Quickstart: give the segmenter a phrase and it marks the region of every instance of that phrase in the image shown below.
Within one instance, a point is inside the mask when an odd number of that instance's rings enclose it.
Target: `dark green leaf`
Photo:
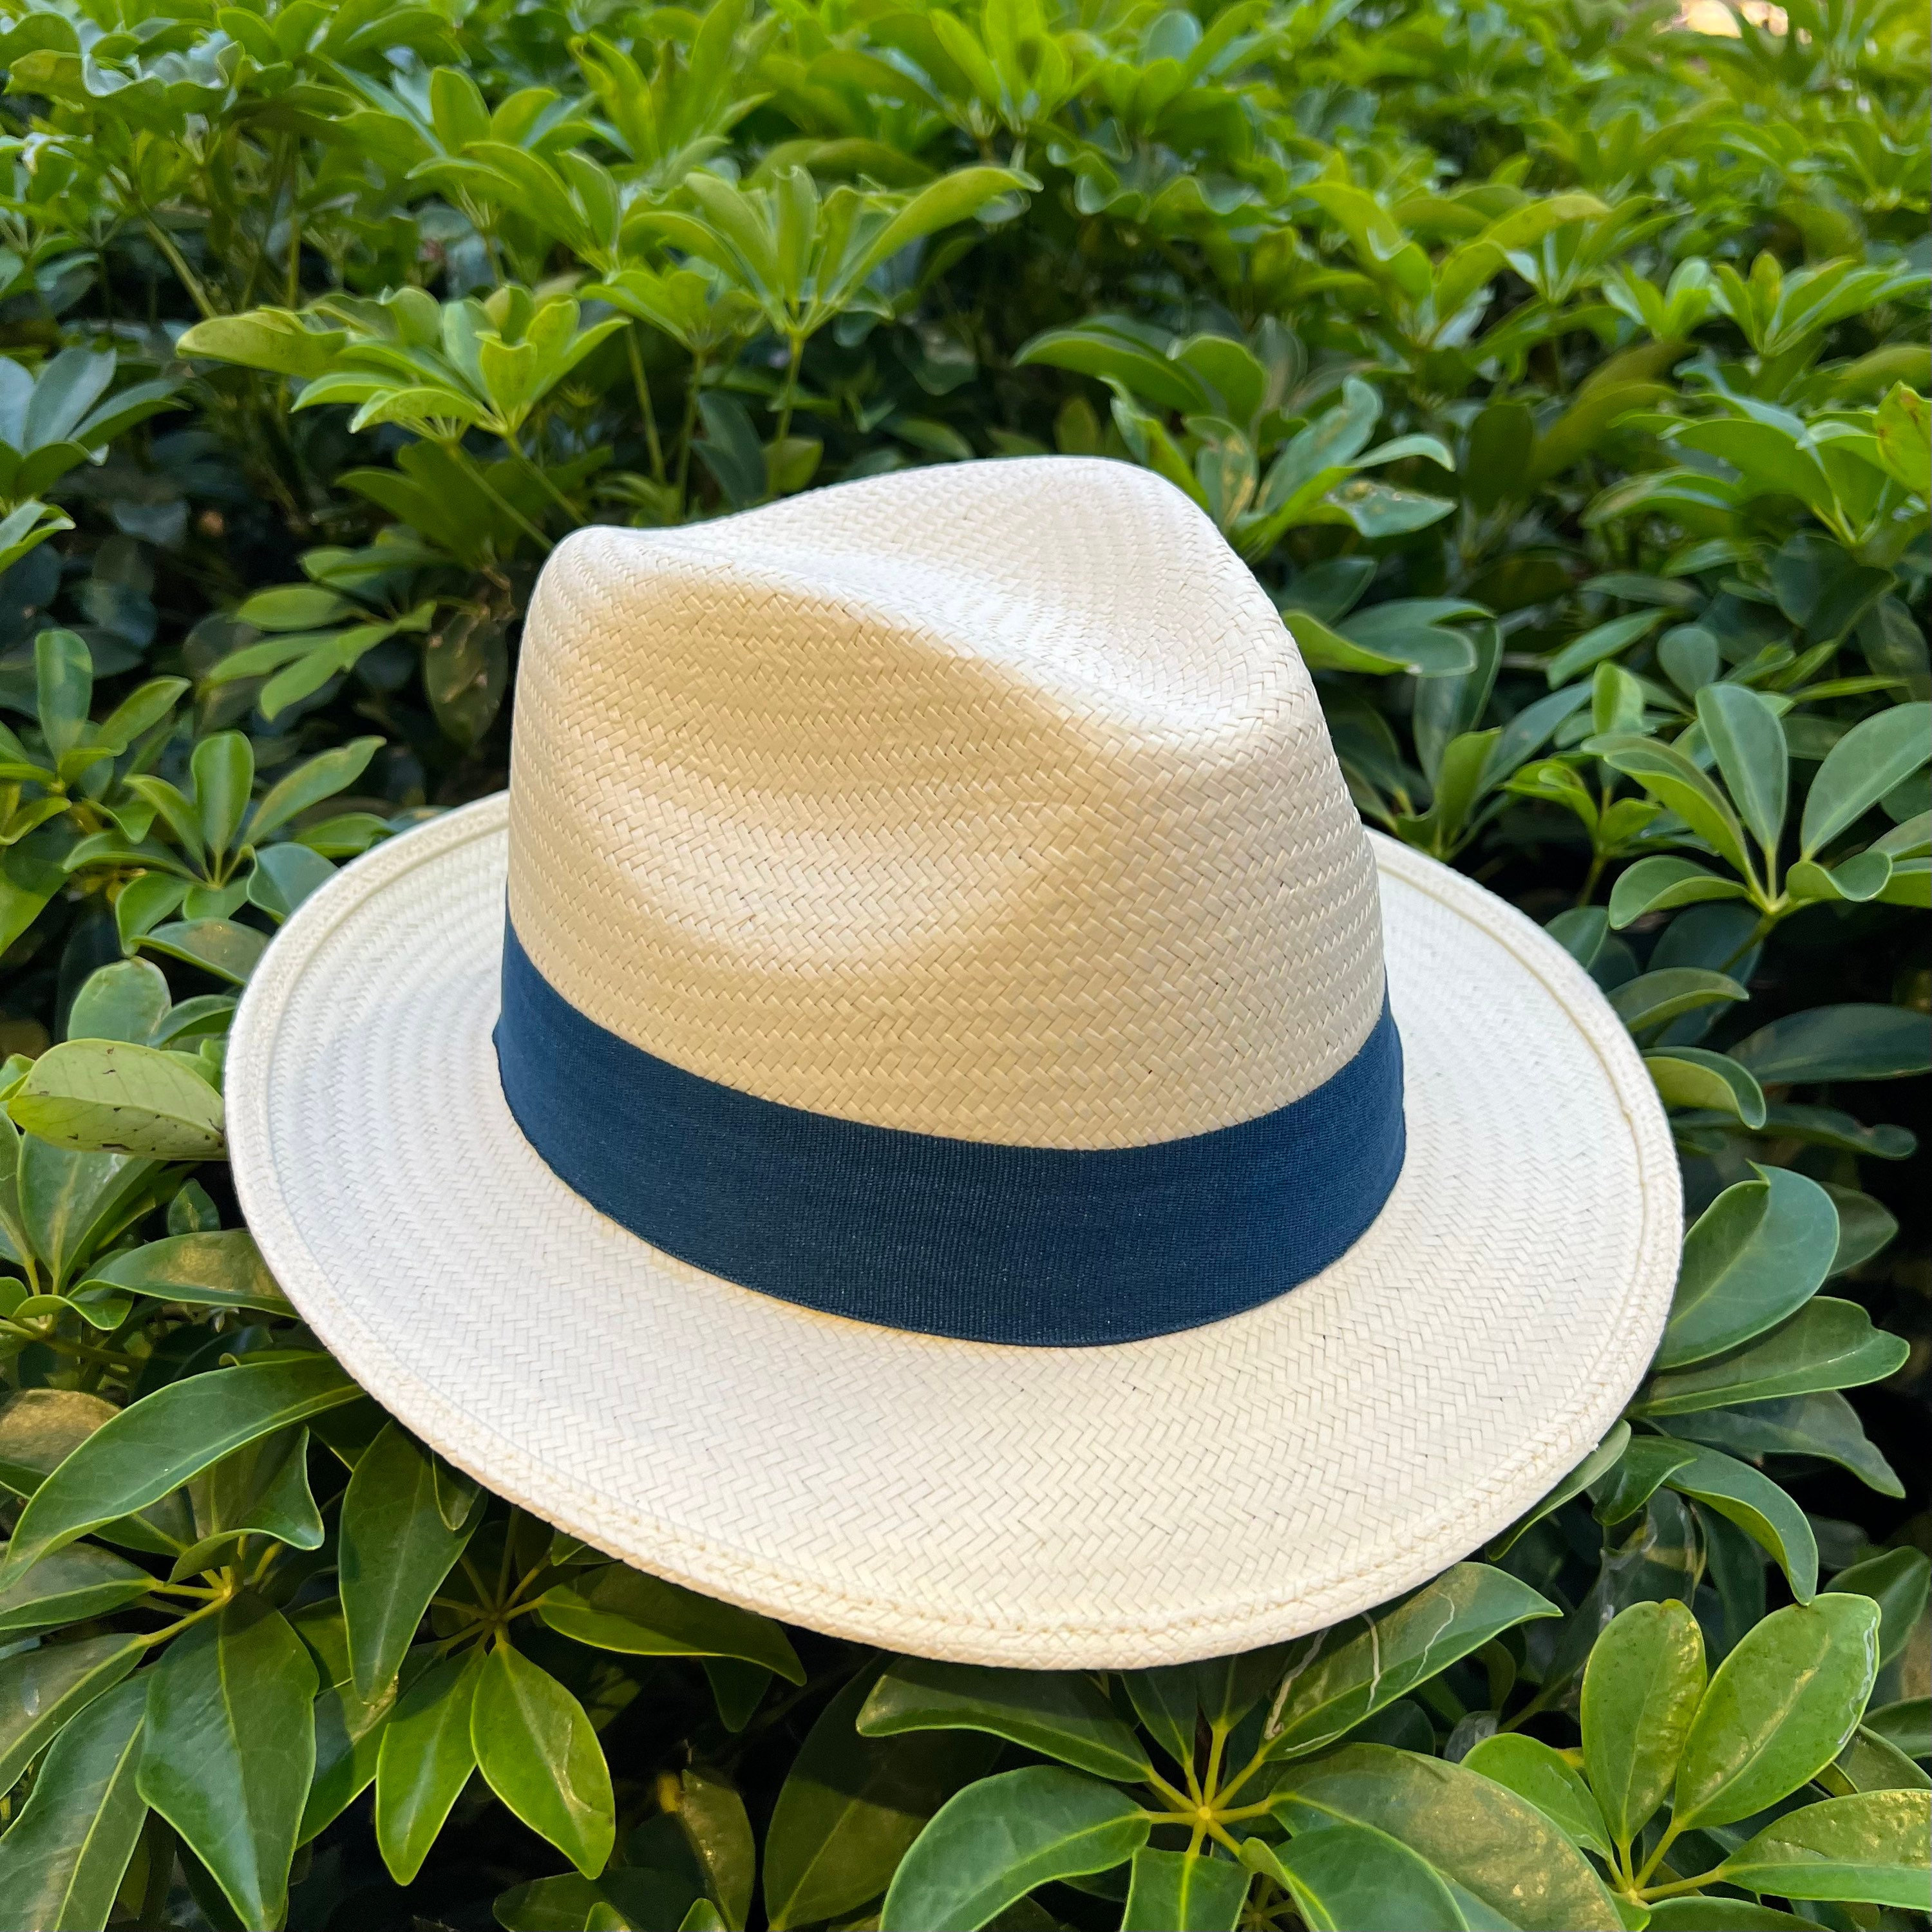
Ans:
[[[1400,1697],[1507,1629],[1530,1619],[1558,1615],[1557,1606],[1508,1572],[1484,1564],[1460,1563],[1394,1607],[1366,1616],[1359,1631],[1349,1624],[1325,1634],[1312,1661],[1298,1672],[1275,1718],[1270,1755],[1278,1759],[1304,1755],[1340,1737],[1376,1710]]]
[[[164,1301],[223,1308],[248,1309],[291,1318],[295,1312],[264,1264],[253,1238],[244,1229],[174,1235],[112,1256],[90,1269],[82,1289],[104,1286],[151,1296]]]
[[[1874,1329],[1864,1309],[1855,1303],[1816,1296],[1783,1326],[1734,1353],[1700,1366],[1654,1378],[1632,1406],[1631,1414],[1663,1417],[1729,1405],[1858,1385],[1883,1378],[1894,1372],[1909,1357],[1910,1346],[1901,1339]]]
[[[1894,706],[1856,724],[1831,749],[1814,779],[1807,798],[1801,828],[1801,848],[1807,856],[1817,852],[1878,802],[1880,800],[1932,758],[1932,704],[1914,703]]]
[[[108,1923],[148,1808],[135,1788],[147,1697],[145,1679],[121,1682],[66,1724],[46,1754],[26,1804],[0,1841],[0,1924],[41,1932],[89,1932]]]
[[[1133,1856],[1130,1890],[1119,1932],[1234,1932],[1252,1880],[1247,1868],[1222,1858],[1144,1847]]]
[[[865,1736],[886,1736],[914,1730],[964,1728],[987,1731],[1103,1778],[1136,1782],[1146,1776],[1151,1768],[1132,1730],[1117,1716],[1090,1678],[1072,1673],[1004,1670],[902,1658],[890,1666],[874,1686],[858,1718],[857,1729]]]
[[[1049,1880],[1109,1869],[1132,1857],[1146,1844],[1150,1820],[1133,1801],[1112,1786],[1058,1766],[1032,1766],[982,1780],[954,1796],[934,1816],[905,1854],[894,1875],[880,1918],[880,1932],[979,1931],[1014,1901]]]
[[[838,1693],[815,1723],[781,1791],[766,1837],[763,1890],[768,1920],[776,1932],[846,1915],[883,1893],[906,1849],[950,1794],[988,1770],[1000,1749],[998,1739],[976,1732],[911,1733],[874,1741],[859,1736],[854,1723],[874,1680],[863,1672]]]
[[[1776,850],[1787,808],[1789,758],[1779,715],[1758,692],[1744,685],[1727,682],[1706,684],[1696,693],[1696,712],[1730,794],[1745,824],[1767,852]]]
[[[690,1768],[676,1778],[661,1779],[658,1795],[680,1828],[729,1932],[742,1932],[750,1912],[755,1882],[757,1850],[754,1834],[742,1796],[718,1774]]]
[[[152,1579],[146,1571],[105,1550],[91,1544],[76,1544],[51,1554],[34,1565],[0,1595],[0,1631],[9,1638],[108,1614],[139,1600],[152,1588]]]
[[[730,1657],[760,1665],[794,1682],[802,1682],[805,1674],[782,1628],[768,1619],[622,1565],[614,1564],[587,1573],[574,1584],[556,1586],[539,1599],[538,1609],[544,1622],[562,1634],[598,1648],[638,1654]]]
[[[138,1780],[141,1796],[173,1826],[214,1877],[248,1932],[273,1932],[286,1912],[289,1872],[316,1761],[313,1709],[317,1675],[309,1654],[281,1615],[256,1598],[244,1594],[174,1642],[149,1683],[146,1740]]]
[[[1732,1048],[1732,1055],[1762,1084],[1889,1078],[1921,1073],[1932,1067],[1932,1017],[1904,1007],[1871,1004],[1844,1004],[1812,1009],[1771,1023]]]
[[[106,1634],[29,1649],[0,1662],[0,1792],[10,1790],[27,1766],[70,1719],[124,1678],[141,1660],[147,1646],[142,1638],[122,1634]]]
[[[360,1392],[331,1358],[317,1354],[242,1366],[188,1378],[145,1397],[94,1430],[38,1489],[21,1516],[0,1569],[0,1588],[10,1584],[38,1560],[101,1525],[145,1508],[238,1448],[329,1408],[357,1399]]]
[[[1922,1551],[1904,1545],[1839,1570],[1832,1580],[1833,1592],[1867,1596],[1879,1604],[1882,1617],[1879,1641],[1880,1664],[1882,1668],[1904,1649],[1925,1613],[1932,1577],[1932,1564]]]
[[[437,1460],[398,1425],[388,1424],[357,1460],[343,1499],[338,1550],[340,1586],[355,1688],[369,1698],[394,1679],[429,1604],[464,1550],[481,1513],[469,1508],[454,1528],[446,1521],[440,1502]]]
[[[1664,1479],[1670,1487],[1690,1497],[1738,1526],[1784,1568],[1792,1594],[1800,1603],[1810,1602],[1816,1589],[1818,1558],[1815,1540],[1805,1513],[1784,1490],[1760,1472],[1718,1451],[1700,1445],[1692,1461],[1672,1470]]]
[[[1841,1394],[1828,1390],[1670,1416],[1664,1426],[1682,1439],[1704,1443],[1740,1458],[1758,1461],[1768,1454],[1806,1456],[1828,1460],[1849,1469],[1880,1494],[1902,1497],[1905,1491],[1895,1472],[1865,1434],[1856,1413]]]
[[[1252,1839],[1244,1846],[1244,1855],[1256,1868],[1288,1891],[1310,1932],[1465,1932],[1472,1923],[1508,1926],[1516,1922],[1486,1916],[1473,1922],[1462,1911],[1455,1886],[1428,1858],[1380,1829],[1352,1820],[1330,1819],[1304,1827],[1288,1844],[1271,1847]]]

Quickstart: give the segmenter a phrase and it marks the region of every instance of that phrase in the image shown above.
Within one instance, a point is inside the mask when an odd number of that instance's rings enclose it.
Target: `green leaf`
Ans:
[[[1856,1730],[1876,1674],[1879,1611],[1868,1598],[1824,1594],[1807,1606],[1792,1606],[1774,1612],[1748,1632],[1719,1666],[1693,1723],[1676,1778],[1672,1821],[1678,1830],[1726,1825],[1762,1810],[1803,1785],[1835,1757]]]
[[[1743,1459],[1757,1460],[1768,1454],[1804,1456],[1831,1461],[1852,1472],[1880,1494],[1901,1498],[1906,1492],[1896,1473],[1867,1436],[1852,1406],[1837,1391],[1825,1390],[1765,1401],[1671,1415],[1664,1424],[1672,1433],[1686,1440],[1703,1442]]]
[[[292,1357],[189,1377],[147,1396],[92,1432],[35,1491],[18,1522],[0,1570],[0,1588],[5,1588],[44,1556],[106,1523],[144,1509],[242,1445],[358,1397],[360,1392],[329,1357],[319,1355]]]
[[[1138,1782],[1152,1768],[1131,1728],[1118,1718],[1090,1678],[1073,1673],[1010,1670],[899,1658],[881,1676],[859,1714],[856,1729],[865,1736],[886,1736],[916,1730],[962,1728],[985,1730],[1102,1778]]]
[[[1500,1732],[1479,1742],[1461,1760],[1464,1768],[1487,1777],[1534,1804],[1574,1844],[1608,1859],[1611,1856],[1610,1834],[1595,1795],[1566,1756],[1541,1741],[1516,1732]]]
[[[76,1544],[43,1558],[0,1594],[0,1632],[10,1638],[112,1613],[148,1594],[154,1580],[146,1570],[92,1544]]]
[[[397,1700],[397,1686],[392,1681],[372,1697],[362,1696],[349,1678],[346,1641],[340,1608],[326,1601],[297,1614],[296,1627],[317,1662],[322,1684],[314,1705],[316,1764],[298,1832],[298,1844],[308,1844],[331,1823],[368,1787],[376,1775],[382,1739]]]
[[[136,1788],[146,1698],[145,1679],[116,1684],[66,1724],[47,1752],[26,1804],[0,1841],[0,1924],[46,1932],[87,1932],[107,1924],[148,1810]]]
[[[949,1799],[914,1842],[893,1876],[880,1918],[880,1932],[926,1932],[943,1925],[950,1932],[978,1932],[1019,1898],[1050,1880],[1108,1870],[1132,1858],[1146,1843],[1151,1820],[1132,1800],[1112,1786],[1059,1766],[1032,1766],[980,1780]]]
[[[202,1160],[224,1152],[223,1103],[220,1093],[178,1058],[168,1052],[127,1042],[75,1040],[54,1047],[37,1060],[7,1106],[15,1125],[54,1144],[85,1151],[103,1151],[158,1160]]]
[[[140,1661],[148,1646],[143,1638],[122,1634],[107,1634],[34,1648],[0,1662],[0,1792],[10,1791],[32,1760],[70,1718],[121,1681]]]
[[[1628,614],[1598,624],[1562,647],[1548,662],[1545,668],[1547,684],[1552,691],[1599,663],[1617,656],[1655,629],[1670,615],[1666,608],[1653,608]]]
[[[246,811],[253,788],[255,770],[254,749],[248,737],[238,732],[225,730],[202,739],[196,745],[190,762],[199,831],[210,858],[218,859],[227,853]]]
[[[1669,810],[1676,812],[1686,824],[1748,880],[1755,876],[1745,849],[1744,830],[1726,796],[1681,748],[1650,738],[1630,734],[1587,740],[1584,746],[1616,770],[1632,777]]]
[[[1643,1054],[1644,1064],[1658,1092],[1667,1106],[1727,1113],[1754,1130],[1763,1125],[1766,1105],[1760,1084],[1749,1070],[1732,1056],[1687,1046],[1658,1048]]]
[[[1910,1757],[1921,1760],[1932,1756],[1932,1700],[1920,1697],[1903,1700],[1868,1712],[1864,1726]]]
[[[1724,1881],[1749,1890],[1798,1900],[1855,1901],[1923,1912],[1932,1908],[1932,1875],[1928,1875],[1926,1847],[1932,1831],[1932,1792],[1888,1790],[1834,1798],[1786,1814],[1726,1858],[1720,1875]]]
[[[1246,1868],[1222,1858],[1144,1847],[1132,1856],[1129,1893],[1119,1932],[1234,1932],[1252,1880]]]
[[[1908,1359],[1910,1346],[1902,1339],[1874,1329],[1864,1309],[1856,1304],[1819,1295],[1781,1327],[1733,1354],[1696,1366],[1654,1377],[1630,1406],[1631,1414],[1664,1417],[1717,1407],[1859,1385],[1886,1378]]]
[[[1496,1539],[1486,1546],[1486,1554],[1493,1561],[1504,1554],[1526,1530],[1610,1472],[1624,1456],[1631,1437],[1628,1424],[1621,1420],[1613,1425],[1588,1456]]]
[[[1892,1078],[1918,1074],[1932,1068],[1932,1016],[1904,1007],[1879,1004],[1849,1004],[1811,1009],[1772,1022],[1732,1048],[1732,1055],[1762,1084]]]
[[[308,379],[320,375],[349,340],[344,331],[311,328],[303,318],[287,310],[269,308],[240,315],[215,316],[200,322],[180,338],[176,350],[183,356],[208,357],[283,376]]]
[[[1806,800],[1801,826],[1801,850],[1807,858],[1816,853],[1932,758],[1932,702],[1898,704],[1856,724],[1832,747],[1818,771]]]
[[[1747,988],[1725,974],[1697,968],[1670,967],[1646,972],[1616,988],[1609,995],[1612,1008],[1633,1034],[1659,1028],[1684,1015],[1718,1003],[1742,1000],[1749,997]]]
[[[734,1932],[740,1932],[747,1922],[752,1903],[757,1861],[756,1839],[742,1797],[721,1774],[690,1767],[676,1776],[660,1778],[658,1796],[681,1832],[711,1897],[720,1904],[723,1923]]]
[[[1621,1920],[1583,1856],[1534,1805],[1486,1778],[1448,1762],[1373,1744],[1354,1744],[1328,1756],[1287,1766],[1270,1802],[1276,1816],[1301,1840],[1303,1832],[1343,1822],[1369,1826],[1399,1840],[1428,1864],[1448,1886],[1468,1919],[1532,1932],[1621,1932]],[[1474,1912],[1462,1906],[1466,1894]]]
[[[1659,1900],[1648,1910],[1648,1932],[1819,1932],[1818,1922],[1783,1912],[1745,1898],[1706,1895],[1684,1895]]]
[[[338,1549],[339,1584],[354,1686],[365,1699],[392,1682],[434,1595],[461,1555],[481,1516],[479,1493],[392,1422],[358,1460],[343,1498]]]
[[[1682,1602],[1634,1604],[1611,1621],[1592,1649],[1580,1694],[1584,1762],[1610,1835],[1619,1846],[1630,1844],[1671,1789],[1685,1741],[1706,1684],[1704,1646],[1696,1620]]]
[[[139,944],[208,972],[235,985],[244,985],[267,947],[267,936],[258,930],[225,918],[206,917],[170,922],[154,927],[140,936]]]
[[[70,1010],[66,1030],[69,1040],[105,1040],[147,1044],[170,1010],[171,995],[165,976],[148,962],[122,959],[98,969],[84,982]]]
[[[90,1269],[78,1292],[97,1287],[116,1288],[167,1302],[219,1308],[252,1310],[292,1319],[295,1312],[271,1276],[251,1236],[244,1229],[170,1236],[118,1254]]]
[[[976,1732],[919,1732],[871,1740],[858,1735],[854,1723],[875,1678],[862,1672],[836,1694],[814,1724],[781,1791],[766,1839],[764,1891],[768,1921],[776,1932],[848,1915],[883,1892],[906,1850],[950,1794],[988,1770],[999,1750],[998,1739]]]
[[[1781,835],[1788,802],[1789,757],[1780,716],[1757,692],[1744,685],[1728,682],[1706,685],[1695,695],[1696,714],[1728,790],[1744,820],[1767,852],[1775,852]]]
[[[1832,1582],[1834,1593],[1864,1595],[1878,1604],[1882,1614],[1878,1652],[1882,1669],[1900,1652],[1915,1632],[1926,1610],[1929,1586],[1932,1586],[1932,1565],[1924,1552],[1913,1547],[1900,1546],[1838,1571]]]
[[[1759,1180],[1738,1183],[1723,1192],[1693,1226],[1685,1239],[1682,1267],[1670,1318],[1653,1366],[1658,1371],[1683,1367],[1732,1349],[1779,1324],[1809,1300],[1830,1272],[1839,1239],[1838,1215],[1830,1197],[1816,1183],[1790,1169],[1759,1168]]]
[[[318,802],[341,791],[361,776],[384,740],[367,736],[322,753],[303,763],[278,781],[262,798],[248,824],[248,839],[256,844]]]
[[[1336,1740],[1372,1714],[1507,1630],[1527,1620],[1559,1615],[1556,1605],[1508,1572],[1480,1562],[1460,1563],[1400,1604],[1364,1618],[1367,1626],[1328,1649],[1326,1645],[1353,1627],[1326,1634],[1312,1661],[1298,1671],[1277,1716],[1268,1755],[1279,1759],[1304,1755]]]
[[[1624,928],[1647,912],[1669,910],[1703,901],[1747,897],[1747,890],[1740,880],[1724,878],[1690,860],[1668,856],[1656,856],[1641,859],[1622,872],[1613,885],[1609,904],[1610,923],[1616,928]]]
[[[804,1681],[803,1669],[782,1627],[755,1613],[717,1601],[670,1582],[614,1564],[588,1573],[573,1585],[559,1586],[545,1592],[536,1605],[543,1622],[561,1634],[598,1648],[636,1654],[728,1657],[759,1664],[796,1684]]]
[[[1426,1858],[1384,1832],[1353,1821],[1328,1820],[1303,1828],[1286,1845],[1272,1846],[1252,1838],[1242,1846],[1244,1861],[1288,1892],[1310,1932],[1463,1932],[1473,1922],[1487,1926],[1512,1923],[1484,1915],[1473,1921],[1465,1914],[1457,1889]]]
[[[557,1846],[586,1877],[596,1878],[608,1861],[615,1840],[614,1802],[608,1768],[596,1733],[579,1701],[551,1676],[505,1643],[498,1643],[485,1660],[476,1684],[471,1721],[472,1742],[478,1767],[494,1792],[526,1825]]]
[[[618,1867],[593,1881],[574,1872],[527,1882],[500,1894],[494,1905],[494,1916],[506,1932],[624,1932],[624,1928],[654,1928],[692,1925],[716,1928],[724,1922],[714,1911],[710,1918],[692,1918],[698,1906],[710,1904],[697,1893],[695,1879],[646,1868]]]
[[[246,1594],[175,1640],[149,1682],[146,1740],[137,1782],[141,1796],[173,1826],[207,1868],[248,1932],[274,1932],[286,1913],[289,1873],[316,1760],[313,1708],[317,1673],[308,1653],[280,1612]]]
[[[1784,1490],[1760,1472],[1718,1451],[1700,1446],[1694,1460],[1672,1471],[1664,1479],[1668,1486],[1690,1497],[1739,1526],[1784,1569],[1792,1593],[1800,1603],[1810,1602],[1816,1587],[1818,1558],[1815,1539],[1804,1513]]]
[[[382,1735],[378,1755],[374,1821],[378,1846],[387,1868],[398,1885],[408,1885],[416,1876],[477,1762],[470,1734],[475,1693],[484,1661],[482,1650],[436,1661],[401,1694]]]

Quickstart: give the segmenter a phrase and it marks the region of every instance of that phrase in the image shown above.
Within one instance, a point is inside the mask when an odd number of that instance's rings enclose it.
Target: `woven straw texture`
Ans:
[[[1372,861],[1334,759],[1311,682],[1267,596],[1207,518],[1172,484],[1122,463],[1047,458],[938,467],[862,481],[676,532],[580,531],[547,564],[525,632],[512,760],[510,911],[532,962],[565,999],[608,1030],[704,1078],[813,1112],[950,1138],[1062,1148],[1162,1142],[1246,1120],[1302,1097],[1354,1055],[1381,1012],[1383,982]]]
[[[245,998],[229,1061],[230,1130],[242,1200],[271,1268],[326,1342],[386,1407],[461,1467],[548,1520],[642,1568],[787,1619],[910,1652],[1018,1666],[1101,1668],[1156,1665],[1236,1651],[1328,1624],[1422,1581],[1500,1528],[1571,1468],[1615,1419],[1653,1352],[1674,1281],[1681,1220],[1676,1166],[1663,1115],[1630,1040],[1586,975],[1527,920],[1456,874],[1376,838],[1392,1002],[1407,1055],[1409,1150],[1404,1173],[1379,1220],[1341,1262],[1274,1303],[1208,1327],[1122,1347],[1042,1350],[904,1335],[796,1309],[662,1257],[572,1196],[523,1142],[500,1096],[491,1047],[507,861],[505,800],[482,801],[377,849],[308,902],[271,949]]]

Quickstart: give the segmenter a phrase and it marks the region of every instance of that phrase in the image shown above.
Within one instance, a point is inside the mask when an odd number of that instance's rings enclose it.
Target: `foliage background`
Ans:
[[[1784,31],[1692,34],[1658,1],[1252,0],[1193,11],[1145,0],[718,0],[708,12],[627,4],[7,0],[0,257],[0,962],[10,1176],[0,1179],[0,1476],[14,1539],[0,1569],[0,1921],[58,1925],[862,1924],[1907,1924],[1924,1906],[1925,1498],[1928,1252],[1921,1129],[1928,1053],[1928,298],[1927,23],[1910,0],[1799,0]],[[1522,1534],[1363,1627],[1226,1666],[1100,1683],[898,1665],[655,1587],[473,1492],[344,1384],[255,1259],[220,1165],[220,1052],[233,998],[280,920],[341,861],[420,817],[502,785],[520,614],[549,544],[585,520],[667,524],[886,468],[1060,448],[1150,464],[1196,496],[1290,616],[1365,816],[1483,880],[1551,926],[1613,996],[1672,1108],[1696,1232],[1666,1352],[1622,1428]]]

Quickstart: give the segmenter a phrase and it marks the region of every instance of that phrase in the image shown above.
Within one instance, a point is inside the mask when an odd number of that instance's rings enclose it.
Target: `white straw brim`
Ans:
[[[1405,1171],[1378,1221],[1340,1262],[1274,1302],[1209,1326],[1125,1346],[1066,1349],[982,1344],[898,1332],[806,1310],[716,1279],[653,1250],[573,1195],[524,1142],[500,1095],[492,1042],[504,914],[506,808],[500,794],[379,847],[308,901],[275,940],[247,991],[227,1062],[229,1130],[238,1194],[268,1265],[316,1334],[383,1406],[452,1462],[534,1514],[635,1566],[784,1619],[911,1653],[1015,1666],[1125,1669],[1234,1652],[1328,1625],[1424,1581],[1500,1530],[1574,1466],[1616,1419],[1654,1350],[1675,1283],[1681,1225],[1678,1174],[1664,1114],[1629,1038],[1587,976],[1528,920],[1450,869],[1378,837],[1390,995],[1406,1054],[1408,1145]]]

